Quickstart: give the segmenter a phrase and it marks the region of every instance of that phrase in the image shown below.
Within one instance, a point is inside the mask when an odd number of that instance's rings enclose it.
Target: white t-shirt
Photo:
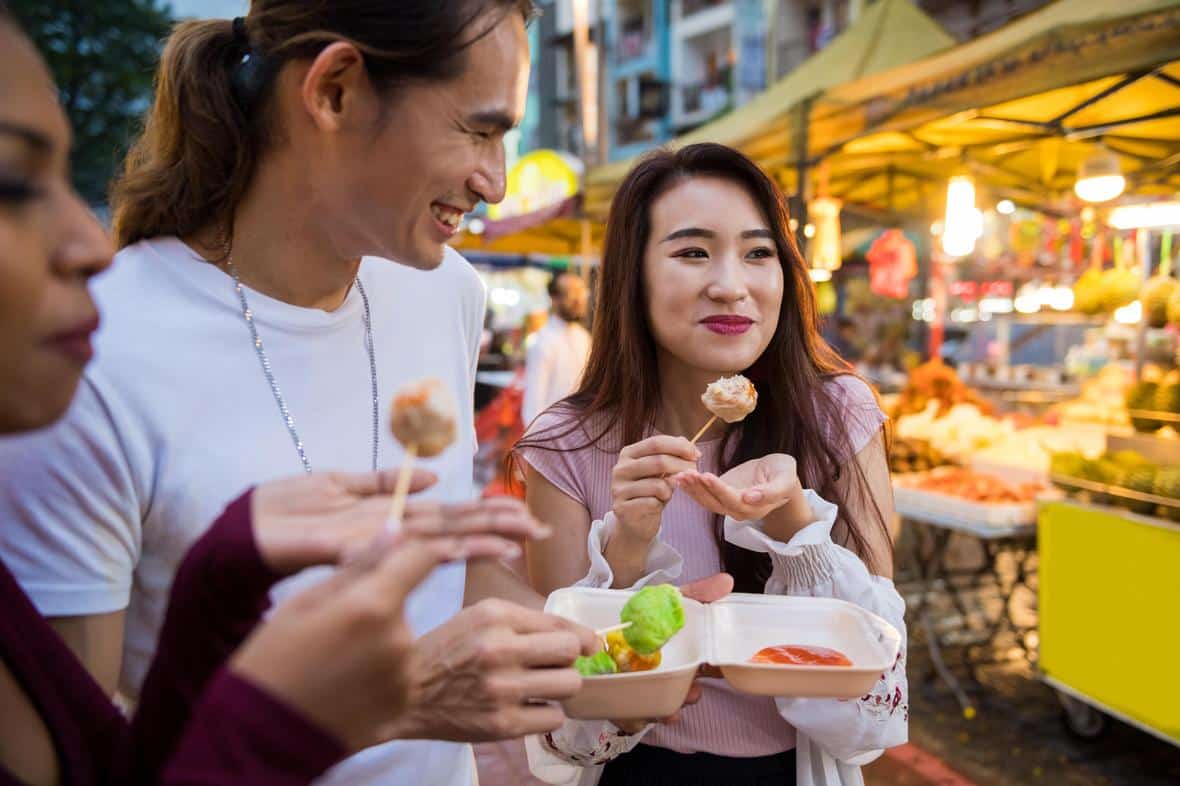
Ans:
[[[572,393],[582,378],[591,348],[591,336],[585,327],[579,323],[566,322],[555,314],[551,314],[546,322],[532,337],[526,353],[526,371],[524,396],[522,404],[522,421],[527,425],[546,408]]]
[[[184,554],[227,504],[252,484],[304,471],[260,365],[231,279],[176,238],[160,238],[125,248],[93,288],[103,317],[94,360],[65,419],[36,434],[0,440],[0,546],[7,564],[43,615],[64,616],[127,611],[121,691],[134,699],[145,676],[163,620],[172,578]],[[428,273],[376,258],[363,260],[359,275],[370,301],[379,391],[379,467],[398,466],[403,452],[388,430],[388,403],[399,386],[428,375],[450,385],[460,404],[458,442],[438,458],[421,462],[439,475],[439,483],[423,497],[460,502],[473,498],[473,384],[486,298],[482,280],[460,255],[448,248],[442,267]],[[246,290],[259,333],[313,470],[369,471],[372,452],[372,400],[369,358],[364,345],[363,302],[356,287],[333,313],[298,307]],[[470,746],[444,742],[414,741],[372,748],[341,764],[322,779],[333,784],[469,785],[476,779]],[[411,599],[407,615],[418,634],[443,622],[461,609],[465,572],[462,564],[438,569]],[[274,595],[284,597],[331,571],[320,567],[279,584]]]

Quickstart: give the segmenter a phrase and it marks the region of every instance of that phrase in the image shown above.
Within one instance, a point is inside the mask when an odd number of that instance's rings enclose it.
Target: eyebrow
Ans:
[[[475,113],[469,116],[468,121],[471,124],[493,127],[502,132],[506,132],[516,127],[517,122],[505,112],[497,110],[490,110]]]
[[[716,233],[710,230],[697,227],[689,227],[673,231],[660,242],[668,242],[679,239],[692,237],[697,238],[706,238],[710,239],[716,237]],[[740,236],[743,239],[759,238],[772,239],[774,235],[767,229],[753,229],[743,231]]]
[[[27,127],[0,121],[0,133],[5,133],[16,136],[26,142],[37,152],[47,152],[51,150],[53,146],[49,137],[39,132]]]

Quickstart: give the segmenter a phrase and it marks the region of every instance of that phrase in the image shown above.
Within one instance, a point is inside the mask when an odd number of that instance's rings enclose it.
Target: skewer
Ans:
[[[704,434],[717,420],[717,415],[713,415],[709,420],[697,433],[690,441],[690,444],[695,444]]]
[[[634,623],[630,622],[624,622],[615,625],[595,630],[595,635],[601,639],[610,633],[623,630],[628,628]]]
[[[413,468],[418,452],[418,447],[416,443],[412,443],[405,446],[405,458],[401,466],[391,504],[390,512],[387,522],[387,529],[391,532],[396,531],[400,526],[405,507],[413,472]]]

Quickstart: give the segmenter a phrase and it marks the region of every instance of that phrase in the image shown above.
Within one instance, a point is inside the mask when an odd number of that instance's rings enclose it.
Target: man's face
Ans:
[[[557,294],[554,301],[555,310],[559,317],[568,322],[575,322],[584,319],[587,311],[588,295],[588,288],[581,277],[571,274],[562,274],[557,283]]]
[[[374,139],[358,147],[356,155],[342,165],[348,166],[338,195],[347,205],[345,220],[351,225],[353,238],[370,254],[387,257],[422,269],[432,269],[442,262],[445,243],[457,233],[461,217],[482,201],[496,203],[503,200],[506,180],[503,135],[520,121],[526,104],[530,49],[521,15],[508,11],[489,33],[468,49],[463,74],[447,82],[399,86],[391,106],[382,108],[389,116]]]

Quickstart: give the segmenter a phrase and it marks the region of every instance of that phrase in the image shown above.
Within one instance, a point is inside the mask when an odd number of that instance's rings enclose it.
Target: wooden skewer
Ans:
[[[690,444],[695,444],[714,423],[717,419],[717,415],[713,415],[709,420],[697,433],[690,441]]]
[[[626,629],[630,627],[633,623],[631,622],[624,622],[615,625],[596,630],[595,631],[595,635],[600,638],[605,637],[609,633]]]
[[[405,447],[405,457],[398,476],[392,501],[389,517],[387,521],[387,529],[391,532],[396,531],[400,526],[405,507],[413,472],[413,468],[418,452],[418,447],[416,443],[411,443]]]

